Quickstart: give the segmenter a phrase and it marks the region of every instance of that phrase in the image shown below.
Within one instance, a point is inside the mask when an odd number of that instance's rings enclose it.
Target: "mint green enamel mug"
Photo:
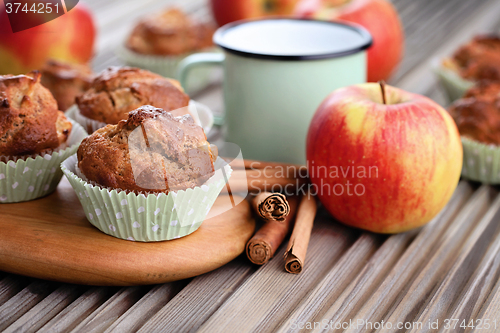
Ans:
[[[305,142],[309,124],[317,108],[325,97],[334,90],[341,87],[366,82],[366,49],[373,43],[369,33],[361,27],[343,23],[286,18],[234,22],[219,29],[214,36],[214,42],[223,49],[224,53],[200,53],[187,57],[179,66],[179,80],[184,87],[190,68],[212,64],[222,65],[224,70],[223,84],[225,113],[222,129],[225,141],[240,145],[243,158],[305,164]]]

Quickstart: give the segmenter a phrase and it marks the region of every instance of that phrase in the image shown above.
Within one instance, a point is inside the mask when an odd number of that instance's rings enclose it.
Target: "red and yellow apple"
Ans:
[[[80,3],[65,14],[53,20],[29,29],[13,33],[10,26],[4,5],[0,3],[0,74],[19,74],[28,72],[32,70],[41,68],[46,61],[51,58],[73,63],[87,63],[93,55],[93,50],[95,35],[95,27],[90,12]]]
[[[306,18],[312,18],[322,20],[342,20],[359,24],[367,29],[373,37],[373,45],[368,51],[368,70],[367,77],[369,82],[376,82],[380,80],[387,80],[400,62],[402,58],[404,46],[404,35],[403,28],[396,10],[392,4],[386,0],[303,0],[296,5],[295,16]]]
[[[386,105],[383,101],[381,87],[374,82],[337,89],[325,99],[313,117],[307,136],[307,158],[310,179],[326,209],[338,220],[351,226],[379,233],[397,233],[419,227],[430,221],[448,202],[458,183],[462,167],[463,152],[458,130],[450,115],[440,106],[428,98],[389,86],[385,88]]]
[[[211,6],[214,17],[219,26],[222,26],[231,22],[243,19],[251,19],[268,16],[289,16],[293,13],[295,6],[299,0],[211,0]]]

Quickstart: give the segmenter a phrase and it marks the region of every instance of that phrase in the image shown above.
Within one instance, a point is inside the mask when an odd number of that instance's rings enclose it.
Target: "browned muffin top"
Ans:
[[[88,65],[74,64],[67,63],[50,59],[41,70],[42,77],[41,81],[42,85],[49,89],[58,103],[59,110],[66,111],[71,105],[75,104],[75,97],[81,94],[89,88],[94,76],[94,74]]]
[[[500,38],[496,36],[477,36],[471,41],[457,50],[453,56],[453,60],[458,67],[458,71],[463,78],[475,81],[484,79],[489,80],[500,80]]]
[[[213,45],[212,38],[215,28],[209,24],[196,23],[191,20],[181,11],[175,8],[172,8],[150,16],[143,19],[136,25],[128,39],[126,44],[129,49],[142,54],[159,55],[177,55],[195,51],[212,46]]]
[[[169,111],[188,106],[189,102],[189,96],[185,94],[178,81],[166,78],[148,71],[136,68],[126,67],[110,67],[98,75],[92,83],[91,88],[82,95],[75,99],[82,115],[109,124],[116,124],[121,120],[127,119],[129,112],[143,105],[151,105]]]
[[[39,72],[33,72],[26,75],[8,75],[0,76],[0,156],[18,156],[40,154],[57,148],[66,141],[71,130],[71,125],[62,112],[58,111],[56,102],[49,90],[41,85]]]
[[[488,144],[493,144],[500,145],[500,82],[495,82],[481,81],[466,92],[463,98],[454,102],[450,108],[450,113],[454,119],[461,135]]]
[[[157,193],[189,188],[202,185],[214,172],[214,161],[216,157],[212,151],[202,128],[195,124],[190,115],[176,117],[161,109],[147,105],[130,112],[127,120],[122,120],[116,125],[109,125],[98,130],[83,140],[77,152],[78,160],[78,167],[88,180],[105,187],[140,193]]]

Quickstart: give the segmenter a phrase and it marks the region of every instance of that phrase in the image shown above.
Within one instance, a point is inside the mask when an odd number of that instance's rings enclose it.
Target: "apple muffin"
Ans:
[[[88,65],[74,64],[67,63],[51,59],[44,66],[41,70],[42,77],[41,80],[42,85],[49,89],[57,102],[59,110],[65,111],[75,103],[75,98],[83,93],[90,88],[94,75],[94,73]]]
[[[466,178],[488,184],[500,184],[500,82],[483,80],[476,83],[473,87],[466,91],[462,98],[456,101],[450,106],[449,111],[456,123],[461,136],[464,154],[464,158],[462,176]]]
[[[201,185],[214,174],[214,162],[216,158],[216,149],[211,148],[201,127],[196,124],[190,115],[176,117],[162,109],[147,105],[130,112],[126,120],[122,120],[116,125],[109,125],[98,130],[82,141],[77,153],[77,165],[80,173],[86,180],[107,188],[123,190],[128,192],[141,193],[166,193],[170,191],[191,188]]]
[[[140,54],[155,55],[179,55],[192,52],[213,46],[212,36],[215,30],[214,26],[207,24],[194,22],[180,10],[175,8],[171,8],[159,13],[146,17],[138,22],[132,31],[126,42],[126,47],[131,50]]]
[[[473,87],[467,91],[463,97],[452,104],[449,111],[456,123],[461,135],[486,144],[491,144],[500,145],[500,82],[484,81],[480,81]]]
[[[48,89],[41,85],[39,72],[35,71],[25,75],[6,75],[0,76],[0,156],[18,157],[28,155],[40,155],[51,152],[56,149],[64,146],[72,129],[72,124],[58,108],[56,101]]]
[[[76,98],[76,102],[80,112],[84,117],[104,123],[109,124],[116,124],[120,121],[129,118],[127,113],[143,105],[152,105],[167,111],[171,111],[186,107],[188,106],[190,98],[183,90],[178,81],[166,78],[148,71],[136,68],[126,67],[110,67],[97,75],[88,91]]]
[[[462,46],[454,53],[452,57],[444,60],[442,65],[456,72],[464,79],[472,81],[485,80],[500,80],[500,37],[496,36],[477,36],[468,43]]]

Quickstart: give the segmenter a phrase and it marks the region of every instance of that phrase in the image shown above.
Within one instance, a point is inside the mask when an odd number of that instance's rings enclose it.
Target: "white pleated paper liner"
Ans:
[[[55,151],[50,154],[40,155],[24,159],[10,160],[3,162],[0,161],[0,203],[13,203],[33,200],[47,195],[53,192],[56,188],[62,176],[62,172],[60,168],[60,163],[75,153],[80,143],[88,134],[79,124],[71,120],[73,126],[67,141],[67,148]]]
[[[169,240],[179,238],[190,234],[197,230],[201,225],[230,176],[232,171],[229,165],[219,157],[215,164],[216,173],[204,185],[190,189],[173,192],[149,195],[130,193],[124,191],[105,188],[91,184],[77,176],[77,158],[75,153],[61,164],[61,168],[73,187],[82,205],[86,216],[90,223],[106,234],[119,238],[134,241],[148,242]]]
[[[116,55],[129,66],[145,69],[163,76],[171,78],[175,78],[177,74],[177,69],[180,62],[186,57],[196,52],[175,56],[147,55],[138,53],[131,50],[124,46],[121,46],[116,49]],[[186,86],[187,84],[186,90],[191,93],[198,91],[206,87],[210,83],[211,75],[214,70],[213,66],[200,66],[191,70],[187,79]],[[208,49],[201,50],[198,52],[217,52],[218,48],[210,48]]]
[[[445,91],[449,101],[451,103],[461,98],[465,93],[469,89],[474,85],[474,82],[469,80],[464,79],[456,72],[452,70],[441,65],[437,65],[433,67],[439,79],[440,84],[441,84]]]
[[[464,159],[462,172],[462,176],[465,178],[487,184],[500,184],[500,146],[483,143],[461,136],[464,153]]]
[[[197,124],[201,126],[204,130],[206,134],[211,130],[214,121],[212,112],[210,108],[203,104],[192,100],[190,100],[188,107],[190,113]],[[67,117],[73,119],[85,128],[90,134],[101,128],[106,126],[106,123],[91,119],[82,115],[77,105],[73,104],[65,113]]]

